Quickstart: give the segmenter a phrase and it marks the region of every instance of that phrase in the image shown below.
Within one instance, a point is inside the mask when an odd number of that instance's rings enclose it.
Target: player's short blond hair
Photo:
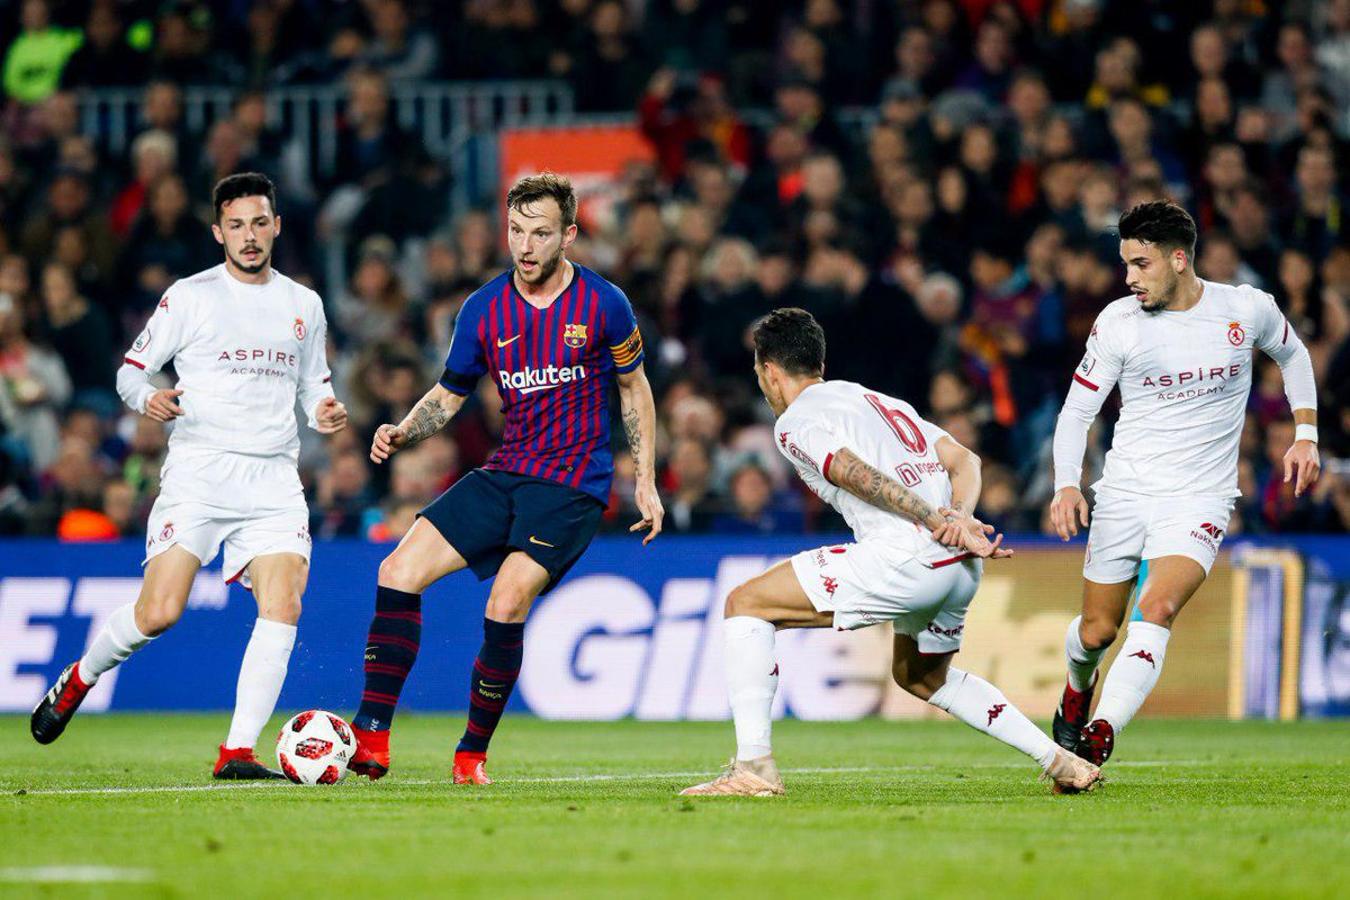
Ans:
[[[557,204],[561,212],[562,226],[566,228],[576,224],[577,218],[577,199],[571,181],[566,177],[546,170],[535,175],[520,178],[510,188],[506,197],[506,207],[523,213],[526,206],[547,198],[553,199]]]

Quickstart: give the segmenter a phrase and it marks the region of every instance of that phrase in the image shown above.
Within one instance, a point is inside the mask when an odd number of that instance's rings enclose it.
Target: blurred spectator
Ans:
[[[69,377],[75,404],[91,407],[106,416],[115,413],[119,403],[115,391],[114,343],[110,323],[104,312],[79,293],[78,286],[71,271],[60,263],[49,263],[42,272],[42,295],[45,314],[45,339],[59,356]]]
[[[71,397],[71,383],[60,357],[32,343],[24,333],[24,312],[15,299],[7,294],[0,294],[0,424],[5,432],[20,441],[34,470],[42,471],[55,460],[58,451],[60,411]]]
[[[768,472],[751,456],[732,471],[728,484],[729,509],[717,515],[711,522],[710,529],[719,533],[742,534],[794,533],[803,529],[801,512],[787,509],[776,495]]]
[[[61,83],[63,88],[93,88],[113,86],[134,86],[144,83],[148,69],[145,55],[132,48],[127,41],[123,22],[115,4],[98,1],[91,6],[83,33],[84,41],[68,60],[62,72]]]
[[[48,188],[45,208],[27,221],[21,233],[21,248],[30,261],[36,265],[56,252],[58,233],[65,228],[72,228],[78,233],[87,251],[92,275],[100,284],[112,278],[116,251],[115,238],[103,213],[94,208],[87,178],[75,172],[67,170],[58,172]]]
[[[52,23],[50,6],[47,0],[23,0],[19,5],[20,33],[13,39],[4,55],[3,78],[5,92],[9,98],[24,104],[37,104],[58,88],[63,68],[81,43],[80,31],[58,27]]]

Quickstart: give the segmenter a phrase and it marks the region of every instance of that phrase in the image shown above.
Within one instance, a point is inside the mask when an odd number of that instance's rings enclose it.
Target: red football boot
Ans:
[[[1102,766],[1110,757],[1114,747],[1114,728],[1106,719],[1096,719],[1083,729],[1075,753],[1095,766]]]
[[[44,696],[32,713],[30,724],[30,731],[35,740],[41,744],[48,744],[56,740],[63,732],[90,689],[80,678],[78,661],[66,667],[49,691]]]
[[[387,774],[391,765],[391,756],[389,748],[390,730],[368,731],[352,726],[357,745],[354,755],[348,766],[348,771],[370,778],[373,782]]]
[[[269,780],[287,778],[282,772],[267,767],[257,760],[253,748],[230,748],[220,745],[218,759],[213,770],[213,778],[221,780]]]
[[[1084,692],[1075,691],[1067,682],[1052,722],[1052,735],[1058,745],[1071,752],[1076,752],[1082,730],[1087,726],[1089,713],[1097,680],[1095,673],[1091,684]]]
[[[485,772],[486,752],[457,751],[454,756],[453,771],[453,783],[457,785],[465,784],[488,785],[493,784],[492,780]]]

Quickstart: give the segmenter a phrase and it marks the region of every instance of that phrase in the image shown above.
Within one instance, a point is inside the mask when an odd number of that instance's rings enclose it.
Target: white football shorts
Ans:
[[[1216,558],[1234,507],[1234,499],[1210,497],[1155,497],[1108,490],[1096,490],[1083,571],[1084,578],[1095,583],[1114,584],[1130,580],[1136,576],[1141,561],[1176,555],[1193,559],[1209,573]]]
[[[288,552],[310,559],[311,543],[308,525],[308,511],[295,462],[287,458],[252,457],[240,454],[172,447],[161,472],[161,489],[148,518],[145,563],[176,544],[193,554],[206,566],[224,547],[223,576],[227,582],[239,581],[247,588],[252,588],[246,569],[255,556]]]
[[[980,584],[983,565],[980,559],[962,559],[932,567],[912,558],[896,561],[894,549],[870,543],[849,543],[800,552],[790,559],[795,575],[817,611],[833,613],[834,626],[840,630],[852,630],[890,621],[896,633],[914,637],[922,654],[942,654],[956,652],[960,647],[966,612]]]

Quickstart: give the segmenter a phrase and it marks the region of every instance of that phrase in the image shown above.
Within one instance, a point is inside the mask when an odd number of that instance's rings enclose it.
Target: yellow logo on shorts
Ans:
[[[575,349],[579,349],[587,343],[588,339],[588,332],[586,324],[578,323],[566,323],[563,338],[565,344],[569,347]]]

